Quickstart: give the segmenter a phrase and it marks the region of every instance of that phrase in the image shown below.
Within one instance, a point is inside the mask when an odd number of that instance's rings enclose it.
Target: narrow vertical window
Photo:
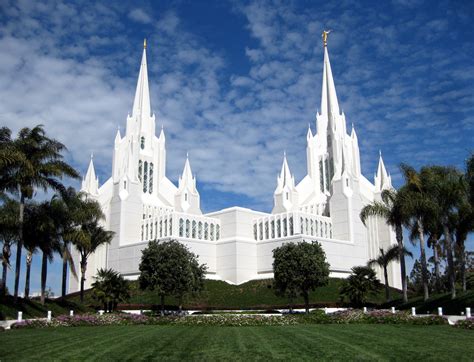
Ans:
[[[159,234],[160,238],[163,237],[163,222],[164,221],[160,220],[160,227]]]
[[[209,224],[206,222],[204,225],[204,240],[209,240]]]
[[[142,181],[142,161],[140,160],[139,159],[138,175],[139,180]]]
[[[210,240],[213,241],[214,241],[214,224],[211,223],[210,226]]]
[[[216,240],[219,240],[220,238],[220,225],[216,225]]]
[[[271,238],[274,239],[275,237],[275,221],[273,220],[271,220]]]
[[[258,240],[257,235],[257,223],[254,223],[253,227],[254,237],[255,240]]]
[[[184,231],[184,221],[181,217],[179,220],[179,236],[182,237],[183,237]]]
[[[198,239],[202,240],[200,239],[202,239],[203,231],[203,225],[201,221],[198,224]]]
[[[169,234],[171,237],[173,229],[172,226],[172,219],[170,216],[169,223]]]
[[[261,221],[259,224],[259,240],[263,240],[263,224]]]
[[[145,193],[147,192],[148,182],[148,162],[146,161],[144,162],[143,173],[143,192]]]
[[[190,220],[186,220],[186,237],[189,238],[190,236]]]
[[[150,162],[149,167],[149,193],[152,194],[153,190],[153,167],[153,163]]]
[[[281,236],[281,223],[280,219],[277,219],[276,226],[277,226],[276,235],[277,233],[277,238],[280,238]]]
[[[166,238],[167,234],[167,219],[165,219],[164,222],[164,235]]]
[[[287,218],[283,218],[282,222],[283,226],[283,236],[286,237],[287,235]]]
[[[265,222],[265,239],[269,239],[269,224],[268,220],[266,221]]]
[[[196,238],[196,221],[193,220],[192,225],[192,238]]]
[[[326,183],[325,182],[326,190],[327,191],[329,191],[330,182],[329,169],[329,163],[327,158],[326,157],[324,164],[325,162],[325,175],[326,175],[325,179]]]
[[[319,162],[319,166],[320,182],[320,190],[323,191],[324,191],[324,180],[323,167],[323,163],[322,158]]]
[[[140,146],[142,150],[145,148],[145,138],[143,137],[141,137],[140,142]]]
[[[289,220],[289,236],[292,236],[294,233],[293,221],[293,217],[291,215],[288,220]]]

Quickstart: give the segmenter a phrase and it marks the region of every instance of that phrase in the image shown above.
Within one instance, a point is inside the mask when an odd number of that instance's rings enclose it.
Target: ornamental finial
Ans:
[[[145,37],[143,45],[144,47],[145,50],[147,46],[146,38]]]
[[[328,34],[333,30],[323,30],[322,36],[324,47],[328,46],[327,45],[327,40]]]

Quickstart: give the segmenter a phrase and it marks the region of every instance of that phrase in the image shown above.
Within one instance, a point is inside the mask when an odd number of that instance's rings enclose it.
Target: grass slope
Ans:
[[[205,280],[205,290],[197,296],[188,297],[184,304],[184,309],[255,309],[284,308],[288,306],[288,299],[276,296],[272,287],[272,279],[256,280],[239,285],[232,285],[221,281]],[[339,297],[339,289],[343,283],[343,279],[331,278],[328,285],[317,289],[316,291],[310,293],[310,303],[315,306],[338,306],[342,304]],[[138,288],[138,283],[135,281],[131,283],[131,298],[128,303],[134,305],[139,309],[144,305],[156,305],[160,304],[159,297],[155,292],[147,291],[143,291]],[[383,288],[381,288],[378,294],[369,299],[371,304],[379,304],[385,302]],[[92,299],[91,293],[87,291],[85,302],[92,305],[96,302]],[[176,306],[178,302],[173,298],[166,298],[166,304]],[[298,298],[294,301],[294,305],[304,306],[303,298]],[[72,301],[79,301],[79,296],[75,295],[70,297]],[[394,295],[398,296],[398,292],[394,290]]]
[[[354,325],[306,325],[302,326],[272,327],[194,327],[172,326],[132,326],[78,327],[35,330],[13,330],[0,334],[0,361],[27,359],[46,360],[56,359],[67,360],[160,360],[164,359],[179,360],[267,360],[271,359],[294,360],[454,360],[460,361],[471,360],[474,354],[473,331],[457,329],[447,326]]]
[[[69,310],[73,310],[77,313],[83,313],[92,310],[85,306],[81,305],[69,300],[60,300],[62,299],[51,300],[47,299],[44,306],[36,299],[31,300],[19,298],[18,300],[18,304],[14,304],[13,297],[9,296],[0,298],[0,320],[7,319],[17,319],[17,311],[22,311],[24,320],[25,319],[37,317],[42,317],[46,318],[47,314],[47,311],[52,311],[53,316],[56,316],[64,314],[69,314]]]

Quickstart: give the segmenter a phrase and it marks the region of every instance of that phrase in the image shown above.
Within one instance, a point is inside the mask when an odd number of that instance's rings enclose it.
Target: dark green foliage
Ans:
[[[275,292],[279,295],[287,297],[291,302],[296,296],[301,295],[305,302],[306,313],[309,313],[309,292],[328,284],[329,270],[329,265],[326,261],[326,257],[324,251],[319,243],[315,242],[309,243],[303,242],[298,244],[292,243],[287,243],[278,248],[273,251],[274,260],[273,264]]]
[[[139,283],[141,289],[148,289],[154,291],[160,296],[162,311],[164,311],[164,301],[166,296],[173,296],[178,299],[179,305],[181,309],[183,299],[186,295],[200,292],[203,288],[206,269],[206,265],[199,265],[196,256],[192,253],[182,244],[176,241],[172,240],[165,242],[159,243],[155,241],[150,242],[147,247],[143,251],[141,261],[139,267],[140,272]]]
[[[130,296],[130,292],[129,281],[125,280],[124,277],[117,272],[111,269],[100,269],[97,273],[94,283],[92,283],[93,293],[93,298],[101,303],[105,311],[109,311],[110,312],[115,310],[119,302],[125,302],[129,300]]]
[[[469,273],[468,272],[466,279],[467,289],[470,290],[474,290],[474,271]]]
[[[347,298],[353,307],[360,307],[367,303],[370,296],[375,294],[380,286],[380,282],[376,277],[375,271],[369,267],[359,266],[352,268],[352,274],[347,279],[340,290],[341,299]]]

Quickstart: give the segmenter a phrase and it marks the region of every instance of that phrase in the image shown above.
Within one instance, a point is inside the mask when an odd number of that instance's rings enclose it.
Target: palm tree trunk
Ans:
[[[443,232],[445,237],[446,245],[446,249],[448,264],[448,270],[449,284],[451,292],[451,299],[455,299],[456,297],[455,281],[454,272],[454,264],[452,248],[452,238],[446,221],[443,224]]]
[[[435,287],[438,294],[441,290],[440,279],[441,281],[440,272],[440,262],[438,252],[438,241],[433,242],[433,254],[435,273]]]
[[[20,197],[19,214],[19,236],[17,244],[17,249],[16,260],[15,271],[14,294],[14,303],[16,304],[18,299],[19,283],[21,268],[21,256],[23,245],[23,228],[24,214],[25,198],[22,192]]]
[[[84,298],[84,294],[85,276],[87,268],[87,259],[83,256],[82,255],[81,262],[81,278],[80,293],[80,297],[81,303],[83,302]]]
[[[388,275],[387,267],[385,264],[383,267],[385,283],[385,287],[386,301],[389,302],[390,300],[390,290],[389,286]]]
[[[47,255],[43,250],[42,260],[41,277],[41,304],[44,305],[45,303],[45,292],[46,288],[47,272],[47,264],[48,260]]]
[[[406,303],[408,302],[407,287],[407,281],[406,270],[405,257],[403,252],[404,248],[403,241],[403,233],[402,226],[397,224],[396,229],[396,238],[399,250],[399,254],[401,273],[402,284],[403,298],[403,302]]]
[[[67,259],[65,255],[63,254],[63,259],[62,278],[62,294],[61,294],[63,298],[65,297],[66,293],[67,275]],[[66,252],[62,252],[64,253]]]
[[[8,261],[10,257],[11,254],[10,249],[10,242],[5,240],[4,239],[4,243],[2,253],[2,278],[0,288],[0,294],[2,295],[6,295],[6,286],[8,267]]]
[[[6,285],[7,273],[8,267],[6,261],[2,261],[2,272],[1,289],[1,295],[6,295]]]
[[[462,291],[466,293],[467,288],[466,281],[466,265],[465,248],[464,241],[459,241],[460,264],[460,270],[462,286]]]
[[[27,251],[26,262],[26,270],[25,285],[25,289],[24,298],[28,299],[29,297],[30,285],[30,281],[31,267],[33,255],[31,251]]]
[[[422,269],[422,278],[424,294],[424,299],[425,301],[429,298],[428,279],[427,264],[425,248],[424,230],[420,219],[417,223],[418,225],[418,230],[420,245],[420,257]]]

